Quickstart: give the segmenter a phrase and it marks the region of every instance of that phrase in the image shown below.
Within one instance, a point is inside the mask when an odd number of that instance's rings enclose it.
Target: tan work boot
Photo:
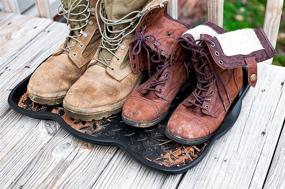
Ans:
[[[100,37],[95,17],[92,13],[91,7],[95,6],[96,0],[62,0],[61,14],[66,18],[70,31],[70,33],[65,42],[58,51],[48,58],[33,74],[29,82],[27,91],[31,100],[37,103],[51,105],[60,104],[71,86],[84,72],[87,68],[87,65],[93,57],[100,42]]]
[[[86,121],[93,120],[93,119],[98,120],[116,113],[120,112],[125,99],[140,82],[141,75],[132,73],[132,71],[129,65],[129,56],[128,58],[129,45],[134,38],[134,32],[144,15],[145,15],[153,9],[162,7],[167,1],[156,0],[149,2],[146,0],[137,1],[125,0],[99,0],[96,5],[96,9],[100,32],[102,36],[102,40],[98,50],[90,64],[88,69],[84,74],[71,88],[66,96],[63,103],[65,111],[70,117]]]

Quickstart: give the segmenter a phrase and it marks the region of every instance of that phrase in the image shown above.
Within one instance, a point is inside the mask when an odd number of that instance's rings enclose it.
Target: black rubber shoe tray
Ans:
[[[170,174],[177,174],[185,172],[199,163],[205,156],[214,142],[228,131],[234,124],[237,119],[241,109],[242,104],[242,100],[249,88],[246,76],[245,79],[244,87],[233,105],[223,123],[210,140],[202,144],[194,146],[189,146],[181,145],[172,141],[165,137],[164,132],[166,123],[171,113],[182,100],[189,95],[189,91],[182,91],[175,100],[167,118],[156,126],[148,129],[139,129],[127,126],[121,119],[121,115],[119,114],[100,121],[85,122],[74,120],[66,116],[61,105],[57,106],[46,106],[35,104],[28,98],[26,93],[29,76],[15,87],[10,94],[8,101],[12,109],[22,114],[36,119],[49,120],[53,120],[59,123],[63,129],[82,140],[96,144],[103,145],[115,145],[126,151],[131,157],[142,164],[158,171]],[[246,70],[244,75],[247,75]]]

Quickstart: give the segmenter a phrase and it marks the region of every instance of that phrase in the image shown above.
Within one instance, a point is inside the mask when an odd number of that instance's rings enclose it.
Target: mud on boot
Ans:
[[[139,84],[141,80],[141,74],[133,73],[129,65],[129,59],[128,55],[129,49],[129,45],[134,38],[134,32],[144,15],[155,9],[159,9],[166,6],[167,0],[163,1],[157,0],[150,1],[146,0],[141,1],[119,0],[98,0],[95,8],[100,34],[102,37],[99,47],[95,55],[89,65],[87,70],[82,76],[69,90],[64,100],[63,105],[66,113],[73,118],[86,121],[93,120],[99,120],[108,117],[121,111],[123,104],[127,97]]]
[[[70,32],[64,43],[55,53],[48,58],[39,66],[30,79],[27,89],[28,95],[31,100],[39,104],[55,105],[62,103],[63,99],[73,83],[77,81],[87,68],[87,65],[94,55],[99,44],[101,36],[99,34],[98,28],[96,23],[96,19],[92,10],[92,6],[94,6],[96,2],[95,0],[62,0],[62,4],[60,8],[61,12],[59,14],[64,16],[70,29]]]

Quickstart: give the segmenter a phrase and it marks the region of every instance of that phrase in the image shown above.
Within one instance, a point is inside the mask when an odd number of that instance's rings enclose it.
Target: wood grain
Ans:
[[[268,0],[267,3],[266,9],[264,26],[264,30],[268,37],[274,47],[276,47],[276,45],[279,29],[282,12],[282,9],[284,0]]]
[[[154,171],[140,164],[129,158],[130,157],[120,150],[119,150],[110,162],[106,168],[95,183],[92,188],[98,188],[102,189],[113,188],[134,188],[138,189],[153,188],[174,188],[178,183],[182,175],[170,176]]]
[[[285,131],[284,129],[285,125],[283,125],[283,130],[276,150],[275,153],[270,169],[265,182],[264,189],[278,188],[283,189],[281,188],[285,188],[285,144]]]
[[[224,5],[224,0],[208,0],[208,21],[212,22],[222,27],[223,25],[223,21]]]
[[[45,29],[52,23],[50,20],[48,20],[37,18],[28,17],[20,15],[14,15],[12,18],[5,21],[1,24],[0,29],[0,69],[1,69],[7,65],[11,60],[12,55],[15,55],[21,51],[25,46],[28,43],[33,39]]]
[[[174,19],[178,19],[178,3],[177,1],[179,0],[170,0],[167,9],[168,7],[168,14]]]

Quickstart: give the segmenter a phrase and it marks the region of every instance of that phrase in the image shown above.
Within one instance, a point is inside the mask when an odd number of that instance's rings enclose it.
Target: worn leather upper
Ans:
[[[84,72],[87,68],[87,65],[94,55],[99,44],[100,38],[95,16],[93,16],[91,12],[86,12],[90,9],[81,10],[80,6],[69,7],[74,2],[68,1],[63,1],[67,4],[63,5],[66,10],[69,9],[74,14],[85,10],[84,14],[88,16],[90,13],[90,16],[86,22],[73,21],[74,17],[70,17],[70,27],[81,27],[86,26],[80,32],[71,30],[69,35],[74,37],[77,36],[77,41],[70,37],[69,36],[57,51],[41,64],[31,77],[28,86],[28,93],[31,99],[36,101],[38,103],[46,103],[52,105],[63,102],[62,100],[71,86]],[[83,5],[88,8],[87,1],[82,1]],[[94,4],[96,1],[90,1],[88,5]]]
[[[108,45],[109,40],[107,38],[113,38],[117,35],[114,33],[110,33],[101,44],[89,65],[87,70],[81,78],[72,86],[63,102],[65,108],[71,111],[76,112],[79,114],[93,114],[94,116],[101,111],[106,112],[106,116],[110,112],[114,111],[115,108],[121,108],[126,98],[140,82],[141,75],[133,73],[129,65],[129,58],[128,54],[130,42],[133,40],[133,32],[122,38],[122,42],[119,44],[118,48],[111,53],[105,48],[101,48],[104,44],[109,50],[113,48],[110,44]],[[168,1],[160,1],[154,0],[149,2],[147,1],[134,1],[130,2],[129,0],[104,0],[104,11],[109,19],[113,22],[122,18],[133,11],[140,11],[142,16],[152,10],[161,8]],[[125,27],[125,24],[119,24],[113,27],[112,26],[112,31]],[[103,25],[107,23],[102,23]]]
[[[122,115],[127,119],[131,120],[138,123],[150,122],[163,116],[167,113],[171,103],[183,84],[186,80],[188,75],[188,68],[185,62],[185,54],[177,42],[178,38],[188,29],[186,27],[178,22],[173,20],[166,15],[164,10],[154,10],[144,18],[140,27],[136,33],[136,40],[131,45],[132,51],[139,52],[134,55],[134,53],[130,51],[130,55],[132,68],[135,72],[139,72],[149,68],[148,63],[156,66],[155,73],[145,82],[136,89],[128,98],[123,107],[123,111]],[[150,57],[156,56],[156,58],[160,56],[160,62],[155,62],[144,55],[150,52]]]
[[[136,36],[135,40],[131,43],[129,52],[130,62],[131,68],[134,73],[139,73],[144,70],[148,69],[148,62],[155,64],[153,61],[149,60],[152,56],[156,56],[156,60],[159,55],[163,60],[170,59],[172,53],[173,48],[177,45],[177,40],[186,30],[186,26],[185,26],[168,16],[165,9],[154,9],[148,14],[144,17],[140,25],[136,31]],[[175,61],[171,62],[175,64]]]
[[[195,140],[204,138],[210,136],[221,124],[234,101],[238,95],[243,85],[243,73],[242,66],[248,66],[248,73],[252,74],[256,72],[256,62],[262,61],[273,57],[275,51],[271,46],[266,36],[262,34],[261,30],[254,30],[257,35],[252,37],[258,36],[257,44],[249,44],[241,47],[231,47],[229,42],[232,42],[228,36],[233,37],[245,37],[240,35],[244,32],[236,32],[223,34],[218,32],[212,36],[208,34],[200,33],[200,42],[195,41],[191,32],[188,32],[182,36],[182,44],[188,51],[192,53],[192,61],[197,77],[197,84],[196,88],[189,97],[184,100],[177,108],[169,120],[167,128],[170,133],[175,136],[187,140]],[[241,48],[257,49],[253,51],[250,50],[248,54],[237,54],[237,52],[245,52],[248,50]],[[232,54],[232,56],[226,56],[225,52]],[[249,84],[255,85],[256,79]],[[262,45],[262,48],[259,44],[259,40]],[[222,44],[223,43],[224,49],[222,49]],[[223,37],[225,34],[227,37]],[[263,49],[258,49],[260,47]],[[247,42],[251,43],[252,41]]]

